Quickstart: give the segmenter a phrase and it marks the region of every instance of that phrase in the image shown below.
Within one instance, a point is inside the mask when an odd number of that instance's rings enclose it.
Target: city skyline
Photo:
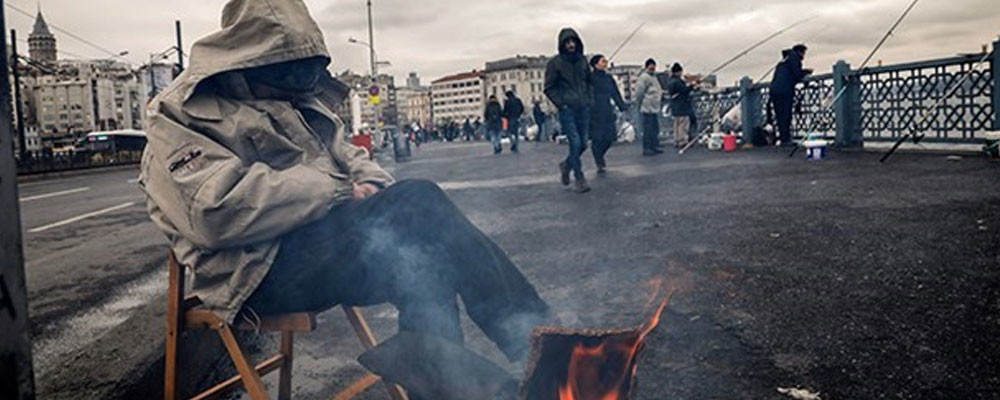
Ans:
[[[688,72],[707,72],[753,43],[796,20],[815,14],[815,19],[775,39],[721,72],[719,84],[728,85],[745,75],[756,78],[777,61],[779,50],[807,40],[811,50],[806,65],[825,72],[840,58],[857,67],[907,4],[900,0],[796,1],[719,1],[707,5],[687,0],[674,2],[630,0],[607,4],[593,0],[535,2],[520,0],[500,4],[492,2],[444,0],[415,3],[398,0],[374,0],[376,47],[380,58],[393,64],[381,69],[403,82],[410,71],[418,72],[424,83],[454,73],[483,68],[486,62],[518,55],[554,55],[555,37],[561,26],[572,26],[580,32],[589,53],[611,53],[641,22],[647,23],[617,57],[618,64],[637,64],[652,56],[662,68],[674,62],[685,62]],[[149,54],[160,52],[174,44],[173,20],[180,19],[184,26],[184,45],[188,50],[196,39],[216,30],[224,1],[179,0],[168,4],[156,1],[96,0],[88,1],[44,0],[40,6],[59,41],[60,58],[108,58],[115,53],[130,51],[124,58],[136,66],[148,62]],[[981,46],[996,40],[1000,23],[1000,6],[994,0],[962,0],[945,3],[921,2],[875,58],[889,64],[979,51]],[[364,0],[305,0],[324,32],[334,61],[331,70],[369,71],[367,48],[347,41],[350,36],[367,41],[367,23]],[[19,38],[26,38],[34,19],[7,8],[8,27],[19,30]],[[34,14],[37,5],[32,0],[14,0],[10,5]],[[64,33],[68,31],[102,48],[86,44]],[[107,10],[113,10],[118,18],[109,24]]]

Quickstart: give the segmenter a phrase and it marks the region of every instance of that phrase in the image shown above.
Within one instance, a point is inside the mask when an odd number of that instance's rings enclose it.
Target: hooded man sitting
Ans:
[[[141,184],[147,194],[149,216],[166,235],[178,259],[194,270],[193,292],[211,310],[230,323],[242,314],[272,314],[322,311],[338,305],[363,306],[389,302],[399,309],[399,329],[462,341],[456,296],[461,295],[470,316],[511,360],[525,356],[531,327],[548,313],[548,307],[503,251],[462,214],[437,185],[427,181],[394,182],[392,177],[368,158],[366,152],[345,142],[343,122],[329,110],[345,95],[326,69],[331,60],[321,32],[301,0],[232,0],[224,7],[221,30],[194,43],[190,67],[149,106],[148,145],[143,158]]]

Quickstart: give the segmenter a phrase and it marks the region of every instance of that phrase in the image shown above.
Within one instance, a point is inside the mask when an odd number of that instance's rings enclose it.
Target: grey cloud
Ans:
[[[518,54],[554,54],[557,30],[569,25],[579,29],[590,52],[610,53],[641,21],[648,23],[618,57],[618,63],[638,63],[652,56],[664,63],[689,61],[688,71],[708,71],[749,45],[796,20],[815,13],[819,18],[777,39],[727,68],[720,76],[721,83],[733,82],[745,75],[757,77],[776,62],[781,49],[808,38],[811,50],[807,64],[823,72],[840,58],[857,66],[906,5],[908,0],[658,0],[552,0],[544,1],[426,0],[375,0],[376,42],[380,58],[393,62],[388,71],[400,78],[415,70],[427,81],[449,74],[484,67],[484,62]],[[144,62],[144,58],[173,44],[172,20],[184,21],[186,45],[216,29],[224,0],[42,0],[47,20],[113,50],[128,49],[134,62]],[[922,1],[877,58],[889,63],[940,57],[979,50],[980,45],[995,40],[1000,31],[1000,1],[992,0]],[[348,37],[367,38],[366,0],[306,0],[326,35],[336,69],[368,70],[367,49],[346,42]],[[59,48],[69,52],[97,57],[103,54],[62,35]],[[8,22],[26,36],[32,21],[9,12]],[[32,0],[10,0],[23,9],[35,10]]]

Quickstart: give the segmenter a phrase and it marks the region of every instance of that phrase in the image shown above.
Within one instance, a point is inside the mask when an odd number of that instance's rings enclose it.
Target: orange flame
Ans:
[[[662,315],[674,291],[672,286],[651,318],[642,325],[635,336],[619,340],[608,340],[596,346],[589,347],[581,343],[576,345],[570,357],[567,373],[567,381],[558,388],[559,400],[624,400],[626,394],[621,393],[628,379],[635,375],[637,368],[636,358],[649,334],[659,325]],[[614,366],[620,366],[619,370],[607,370]],[[657,293],[661,288],[658,282]]]

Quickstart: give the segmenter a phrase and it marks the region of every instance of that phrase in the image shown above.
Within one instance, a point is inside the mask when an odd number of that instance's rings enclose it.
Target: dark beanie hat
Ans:
[[[605,57],[601,54],[597,54],[590,58],[590,64],[592,67],[596,67],[596,66],[601,59]]]
[[[645,67],[649,67],[651,65],[656,65],[656,61],[654,59],[650,58],[648,59],[647,59],[644,65]]]
[[[674,63],[671,68],[671,72],[675,73],[683,71],[683,67],[678,63]]]

